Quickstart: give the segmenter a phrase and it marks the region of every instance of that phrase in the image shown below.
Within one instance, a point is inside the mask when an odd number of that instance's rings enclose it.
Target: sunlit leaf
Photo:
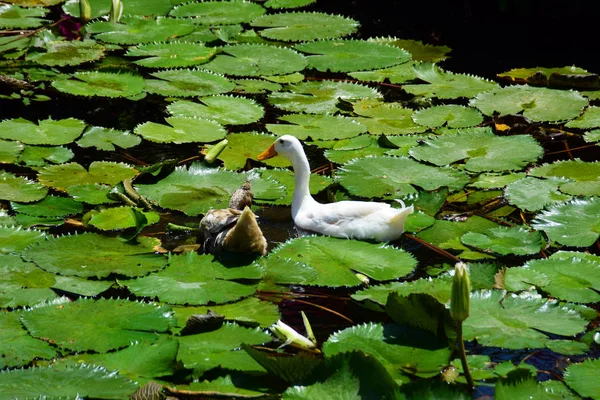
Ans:
[[[144,89],[144,81],[142,77],[128,73],[118,73],[91,71],[78,71],[73,74],[71,79],[59,79],[52,82],[53,87],[62,92],[80,96],[124,97],[134,96],[140,94]]]
[[[416,79],[416,74],[413,68],[416,62],[408,62],[388,68],[381,69],[377,69],[370,71],[351,72],[347,74],[360,81],[373,82],[381,82],[388,81],[393,84],[405,83],[405,82]]]
[[[278,91],[283,87],[279,84],[274,82],[267,81],[262,79],[238,79],[234,81],[236,85],[234,91],[237,93],[254,94],[272,92]]]
[[[531,232],[516,226],[514,227],[498,227],[492,228],[482,233],[472,232],[468,232],[461,237],[461,241],[468,246],[472,246],[487,252],[492,252],[504,255],[514,254],[517,255],[525,255],[538,253],[541,249],[544,243],[540,232]]]
[[[39,183],[26,178],[17,176],[5,171],[0,171],[0,199],[25,203],[34,202],[43,199],[47,194],[49,190]]]
[[[600,359],[588,359],[583,362],[570,365],[566,370],[564,374],[564,378],[566,383],[579,394],[582,396],[596,399],[600,398],[600,387],[596,384],[595,380],[600,370]]]
[[[179,100],[170,104],[167,108],[170,113],[175,116],[196,117],[211,119],[224,125],[237,125],[248,124],[256,122],[262,118],[264,114],[264,108],[253,100],[244,97],[224,96],[217,95],[199,98],[200,103],[193,102],[185,100]]]
[[[0,254],[6,254],[19,252],[31,245],[44,240],[47,236],[42,232],[37,230],[27,229],[22,229],[22,227],[0,226]]]
[[[445,277],[433,279],[420,279],[408,282],[394,282],[386,284],[372,286],[366,289],[361,290],[352,295],[353,299],[359,301],[369,300],[385,307],[389,293],[396,293],[402,296],[407,296],[413,293],[426,293],[436,298],[441,303],[446,303],[450,300],[451,290],[451,277],[445,276]]]
[[[144,44],[134,47],[128,49],[126,56],[141,57],[146,57],[133,62],[139,65],[149,68],[164,68],[191,67],[207,63],[216,52],[215,48],[207,47],[200,43],[182,42],[165,42],[163,43],[152,43]]]
[[[312,4],[316,2],[316,0],[267,0],[264,4],[265,6],[274,9],[282,9],[297,8]]]
[[[84,148],[95,147],[99,150],[111,151],[115,151],[116,146],[124,149],[133,147],[137,145],[141,142],[141,138],[124,131],[117,130],[99,127],[89,127],[84,133],[80,139],[76,142],[79,146]]]
[[[600,162],[587,162],[576,159],[574,160],[565,160],[552,163],[544,164],[529,171],[529,175],[546,178],[568,179],[570,182],[560,183],[559,188],[561,192],[573,195],[578,195],[591,196],[600,195]]]
[[[16,141],[0,140],[0,163],[14,163],[18,158],[21,153],[25,147],[21,142]]]
[[[20,7],[16,5],[5,4],[0,7],[0,28],[15,29],[33,28],[37,27],[48,20],[40,19],[47,14],[48,10],[42,7],[26,8]]]
[[[236,0],[215,2],[210,1],[194,2],[183,4],[174,8],[169,15],[176,17],[191,17],[194,23],[204,25],[229,25],[241,23],[246,23],[264,14],[266,10],[258,4],[247,1]]]
[[[400,103],[383,102],[378,99],[363,99],[353,104],[354,112],[359,115],[357,121],[367,126],[370,134],[401,135],[415,133],[424,132],[427,128],[414,122],[412,118],[414,111],[411,109],[403,107]]]
[[[95,38],[108,43],[136,45],[153,42],[160,42],[184,36],[190,33],[194,30],[194,25],[189,21],[178,19],[159,17],[155,19],[132,16],[128,16],[122,18],[120,23],[102,21],[98,20],[86,25],[86,32],[93,34]]]
[[[406,50],[412,55],[412,59],[416,61],[427,62],[437,62],[448,58],[447,54],[452,50],[447,46],[442,46],[427,44],[425,44],[421,41],[406,39],[402,39],[395,37],[377,37],[367,39],[373,42],[386,44]]]
[[[114,185],[126,179],[132,178],[137,174],[137,170],[127,164],[102,161],[93,161],[89,167],[89,171],[86,171],[84,167],[77,163],[71,163],[59,165],[49,166],[41,170],[38,176],[39,181],[47,186],[53,187],[59,190],[66,190],[67,187],[78,184],[89,184],[102,183]],[[15,200],[22,202],[24,200]]]
[[[0,138],[19,141],[26,144],[58,145],[70,143],[80,136],[85,126],[84,122],[78,119],[72,118],[57,120],[50,119],[40,120],[36,123],[30,121],[22,118],[16,118],[14,119],[8,119],[0,122]]]
[[[267,124],[266,127],[269,131],[278,135],[292,135],[301,140],[305,140],[309,137],[313,140],[326,140],[351,138],[365,132],[367,127],[347,117],[322,114],[317,115],[295,114],[279,117],[279,120],[291,123],[292,124]]]
[[[483,116],[476,109],[472,108],[455,105],[442,105],[423,109],[416,112],[412,115],[413,120],[417,123],[431,128],[435,128],[440,126],[445,125],[451,128],[461,128],[474,126],[480,124],[483,120]]]
[[[510,183],[506,186],[505,193],[506,199],[511,203],[523,209],[531,211],[537,211],[543,209],[546,205],[554,204],[570,200],[572,196],[561,193],[558,189],[560,185],[569,181],[565,179],[552,177],[545,179],[540,179],[533,177],[527,177]]]
[[[266,28],[259,32],[261,36],[270,39],[286,41],[308,41],[320,39],[329,39],[336,38],[348,35],[354,32],[358,26],[358,22],[352,19],[336,15],[314,12],[291,12],[289,13],[283,13],[264,15],[255,19],[251,22],[251,26],[261,28]]]
[[[0,312],[0,353],[2,356],[0,359],[0,368],[11,367],[19,367],[27,364],[35,358],[46,359],[52,358],[56,355],[56,351],[46,342],[31,337],[23,327],[19,319],[21,313],[17,311],[11,312]]]
[[[101,230],[118,230],[136,227],[136,218],[132,210],[132,207],[126,206],[121,207],[107,208],[100,211],[92,216],[89,221],[88,224],[93,226]],[[152,211],[146,212],[139,210],[147,219],[147,225],[150,225],[159,222],[160,216],[158,213]]]
[[[164,15],[168,13],[168,12],[176,2],[171,0],[167,1],[163,0],[127,0],[125,5],[124,14],[128,15],[151,16]],[[88,0],[91,7],[91,18],[94,19],[101,16],[109,14],[111,7],[111,0]],[[80,17],[80,13],[79,0],[67,0],[63,5],[63,9],[68,13],[76,17]],[[45,4],[49,4],[49,0],[42,0]],[[53,2],[57,2],[57,0],[50,0]]]
[[[27,54],[27,60],[35,62],[39,64],[50,66],[71,66],[98,60],[103,57],[106,49],[101,45],[92,40],[72,41],[53,41],[45,44],[46,52],[36,52]]]
[[[54,217],[64,217],[70,215],[82,213],[83,209],[81,204],[68,197],[48,196],[41,201],[34,203],[22,204],[14,202],[11,202],[11,208],[16,212],[33,216]]]
[[[587,129],[600,127],[600,107],[594,106],[589,106],[582,115],[571,121],[565,124],[565,127],[572,128]]]
[[[165,143],[176,143],[209,142],[216,141],[225,137],[226,133],[222,125],[212,120],[192,117],[175,116],[171,117],[167,117],[166,122],[170,125],[165,125],[152,122],[146,122],[140,125],[135,128],[135,133],[152,142]]]
[[[384,156],[390,149],[380,146],[377,137],[370,135],[362,135],[357,137],[335,141],[318,141],[313,143],[320,147],[324,147],[328,149],[323,153],[325,157],[332,162],[343,164],[347,163],[354,159],[372,156]]]
[[[26,145],[17,162],[35,169],[51,164],[61,164],[70,161],[74,156],[73,151],[65,147],[61,146]]]
[[[197,96],[204,96],[229,92],[235,87],[235,83],[220,75],[206,71],[198,70],[165,70],[150,74],[159,79],[147,79],[145,86],[146,91],[166,96],[184,97]]]

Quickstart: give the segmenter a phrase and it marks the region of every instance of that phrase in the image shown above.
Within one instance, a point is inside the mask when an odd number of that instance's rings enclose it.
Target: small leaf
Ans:
[[[414,122],[413,119],[414,111],[404,107],[399,103],[382,102],[378,99],[363,99],[353,104],[353,111],[360,116],[357,121],[367,126],[370,133],[376,135],[380,134],[393,135],[400,135],[424,132],[427,128]]]
[[[427,44],[425,44],[421,41],[406,39],[401,39],[394,37],[377,37],[367,39],[377,43],[381,43],[400,48],[410,52],[413,60],[424,62],[437,62],[448,58],[447,54],[452,50],[447,46],[442,46]]]
[[[114,185],[126,179],[131,179],[137,174],[137,170],[126,164],[102,161],[93,161],[89,167],[89,173],[82,165],[75,163],[71,163],[53,166],[49,166],[41,170],[38,176],[39,181],[45,185],[50,186],[63,191],[70,186],[80,184],[87,184],[104,183]]]
[[[88,128],[84,133],[80,139],[76,142],[79,146],[84,148],[95,147],[99,150],[110,151],[115,151],[117,146],[124,149],[130,148],[140,144],[141,140],[138,136],[133,135],[125,131],[121,131],[117,130],[93,126]]]
[[[88,224],[93,226],[101,230],[118,230],[136,227],[136,218],[132,211],[133,207],[124,206],[120,207],[109,208],[101,210],[90,218]],[[147,218],[146,226],[159,222],[160,218],[159,214],[151,211],[145,212],[138,210],[140,212]]]

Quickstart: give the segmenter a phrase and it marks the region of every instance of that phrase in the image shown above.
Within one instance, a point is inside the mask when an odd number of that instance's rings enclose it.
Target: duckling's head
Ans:
[[[271,146],[258,156],[258,160],[265,160],[273,157],[279,155],[291,160],[295,154],[299,154],[303,153],[302,143],[295,137],[290,135],[285,135],[278,138]]]

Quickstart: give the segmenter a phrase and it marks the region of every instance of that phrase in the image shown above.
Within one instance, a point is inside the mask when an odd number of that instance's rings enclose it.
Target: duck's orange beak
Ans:
[[[273,144],[263,152],[257,156],[257,159],[260,160],[265,160],[276,156],[279,154],[275,151],[274,144]]]

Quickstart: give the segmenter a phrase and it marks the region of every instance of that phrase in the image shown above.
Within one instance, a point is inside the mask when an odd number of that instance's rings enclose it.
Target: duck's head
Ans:
[[[295,137],[290,135],[285,135],[280,137],[267,149],[259,155],[257,157],[258,160],[265,160],[279,155],[291,160],[294,154],[302,153],[303,151],[302,145],[299,140]]]

